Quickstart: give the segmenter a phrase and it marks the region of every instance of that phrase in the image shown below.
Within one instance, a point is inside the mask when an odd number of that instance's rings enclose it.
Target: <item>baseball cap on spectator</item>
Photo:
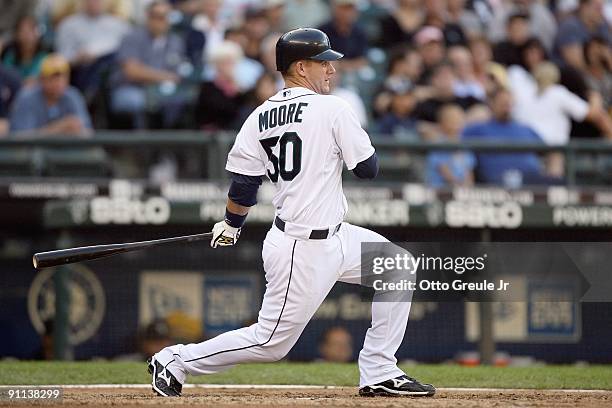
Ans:
[[[41,64],[40,73],[40,77],[50,77],[55,75],[62,74],[68,75],[70,72],[70,66],[68,62],[62,55],[56,53],[52,53],[45,57]]]
[[[433,42],[443,42],[444,38],[442,31],[438,28],[433,26],[426,26],[419,30],[415,36],[415,41],[418,46],[422,46],[428,43]]]

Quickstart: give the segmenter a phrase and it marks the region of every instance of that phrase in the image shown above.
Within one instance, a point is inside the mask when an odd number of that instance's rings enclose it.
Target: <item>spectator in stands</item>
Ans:
[[[204,33],[200,30],[194,28],[194,18],[200,11],[201,0],[174,0],[174,8],[175,17],[172,26],[172,31],[180,36],[185,44],[185,51],[192,65],[197,68],[203,66],[203,56],[206,40]]]
[[[437,188],[447,186],[469,186],[474,184],[474,176],[473,172],[476,163],[476,159],[473,153],[466,151],[432,151],[427,155],[426,174],[426,180],[429,185]],[[463,110],[460,106],[451,104],[443,106],[440,110],[438,120],[438,126],[440,130],[438,141],[459,142],[460,136],[465,123],[465,115]]]
[[[493,59],[497,62],[505,66],[517,65],[521,63],[520,51],[530,37],[529,16],[526,12],[519,11],[509,15],[506,24],[506,39],[496,44],[493,50]]]
[[[536,67],[547,60],[547,53],[542,43],[537,38],[531,38],[520,50],[521,63],[518,65],[513,65],[507,68],[510,89],[512,92],[515,102],[515,106],[521,107],[535,99],[537,92],[537,85],[532,73]]]
[[[339,65],[346,73],[363,67],[368,63],[365,57],[368,46],[366,33],[358,23],[359,12],[357,8],[357,0],[332,0],[332,19],[318,28],[328,35],[332,46],[336,50],[344,54],[343,60],[338,61]]]
[[[484,27],[482,22],[476,13],[466,8],[466,0],[447,0],[446,4],[447,10],[447,21],[455,24],[460,27],[467,38],[470,39],[483,34]]]
[[[376,124],[376,132],[385,135],[394,136],[400,138],[418,138],[416,126],[416,121],[413,119],[412,114],[416,104],[416,98],[414,94],[412,85],[407,85],[404,87],[396,87],[385,91],[389,96],[389,103],[388,112],[379,119]]]
[[[328,17],[329,13],[329,8],[325,1],[321,0],[286,0],[285,13],[284,12],[285,26],[283,32],[301,27],[316,27],[324,23]]]
[[[429,83],[433,68],[442,62],[446,54],[446,51],[443,34],[439,28],[431,26],[427,26],[419,30],[415,36],[415,42],[423,62],[423,70],[420,78],[419,79],[419,84],[423,85]]]
[[[518,153],[477,153],[476,179],[480,182],[490,184],[504,185],[508,187],[519,187],[524,184],[540,184],[554,181],[542,176],[541,165],[537,154],[528,152]],[[462,140],[466,141],[475,140],[487,140],[506,144],[517,143],[528,143],[541,144],[542,140],[532,129],[517,122],[512,119],[513,102],[511,93],[507,89],[499,88],[489,96],[489,102],[493,117],[490,121],[469,125],[462,131]]]
[[[486,79],[484,87],[487,95],[488,95],[500,88],[509,89],[510,87],[510,82],[508,78],[508,73],[505,67],[500,64],[491,61],[487,68],[487,72]]]
[[[16,97],[10,116],[10,129],[17,134],[64,135],[85,136],[91,133],[91,121],[82,96],[77,89],[69,86],[69,75],[70,69],[68,61],[62,56],[58,54],[50,54],[42,61],[40,73],[40,85],[25,89]]]
[[[9,110],[13,100],[20,88],[20,80],[18,75],[12,70],[10,70],[0,64],[0,137],[5,136],[8,132],[10,127],[8,118],[9,116]]]
[[[270,32],[270,27],[266,17],[265,10],[256,5],[252,5],[247,9],[242,27],[246,34],[248,41],[244,51],[245,55],[252,59],[261,61],[261,45],[263,40]]]
[[[2,53],[2,64],[13,69],[20,75],[22,81],[27,85],[31,85],[35,83],[39,74],[41,62],[48,53],[41,44],[41,40],[37,22],[33,16],[24,16],[17,22],[14,33],[13,41],[9,43]]]
[[[612,51],[609,45],[603,38],[598,37],[594,37],[585,44],[584,51],[584,55],[586,67],[586,80],[590,88],[602,95],[603,99],[604,107],[609,110],[612,105]]]
[[[467,44],[467,39],[460,25],[453,22],[448,19],[447,5],[445,0],[426,0],[422,3],[426,14],[425,21],[425,25],[437,27],[442,31],[445,43],[447,47]]]
[[[485,86],[487,82],[488,67],[492,61],[492,51],[490,43],[483,37],[475,37],[470,40],[468,47],[472,55],[474,72],[476,80],[483,86]]]
[[[560,0],[555,2],[551,2],[552,10],[557,21],[561,22],[575,14],[579,4],[579,0]]]
[[[201,128],[208,130],[228,129],[237,128],[237,121],[242,103],[244,98],[235,77],[235,69],[236,65],[243,55],[242,50],[236,43],[225,41],[212,51],[209,60],[215,67],[215,77],[210,81],[205,82],[201,85],[197,108],[199,124]]]
[[[242,92],[247,92],[253,89],[258,79],[265,70],[263,64],[244,55],[237,64],[235,77]],[[248,39],[244,32],[241,28],[229,28],[225,33],[226,40],[233,42],[240,46],[241,49],[245,49]],[[263,48],[266,41],[266,38],[262,43],[262,48]],[[262,50],[262,58],[264,58],[264,51]],[[211,72],[213,71],[212,67],[208,67]]]
[[[551,50],[557,30],[557,26],[555,18],[547,4],[549,2],[544,2],[537,0],[514,0],[510,1],[502,1],[498,6],[494,8],[494,17],[487,23],[488,31],[488,37],[491,42],[496,43],[505,40],[505,23],[512,14],[523,13],[529,15],[529,33],[535,35],[545,46],[548,51]]]
[[[377,117],[383,116],[388,112],[393,95],[396,91],[403,92],[403,90],[415,87],[421,75],[423,67],[421,56],[416,50],[410,48],[396,47],[390,51],[385,80],[382,87],[377,93],[374,99],[373,107],[374,115]]]
[[[193,18],[193,27],[203,33],[205,37],[205,47],[203,55],[206,56],[219,44],[224,41],[225,32],[228,27],[228,23],[222,18],[221,13],[222,0],[202,0],[200,11],[202,11]]]
[[[148,6],[146,27],[136,27],[125,37],[117,54],[117,59],[121,67],[113,79],[114,88],[111,97],[111,108],[114,113],[130,114],[133,119],[133,126],[137,128],[145,128],[149,105],[155,104],[155,110],[163,115],[163,127],[171,127],[175,122],[182,108],[187,101],[187,96],[182,94],[177,87],[181,81],[180,70],[187,60],[184,41],[178,36],[169,32],[169,24],[168,17],[171,9],[169,3],[164,0],[155,0]]]
[[[339,326],[335,326],[325,330],[321,336],[319,342],[319,352],[320,356],[323,361],[341,363],[349,362],[353,360],[353,340],[351,335],[346,328]]]
[[[95,96],[101,84],[101,76],[104,71],[109,69],[113,61],[113,55],[119,47],[122,40],[129,30],[128,23],[110,14],[105,11],[105,0],[84,0],[82,11],[64,19],[58,27],[56,37],[56,48],[70,63],[72,67],[72,83],[83,92],[90,99]]]
[[[443,105],[450,103],[457,104],[465,110],[481,102],[478,99],[471,96],[456,96],[454,87],[456,79],[451,65],[447,63],[440,63],[433,71],[431,79],[432,96],[418,103],[413,112],[413,118],[417,120],[432,123],[437,121],[439,110]]]
[[[263,7],[264,11],[269,27],[269,31],[274,32],[282,32],[284,28],[284,14],[286,7],[286,0],[263,0]]]
[[[586,66],[584,58],[584,54],[583,47],[589,40],[596,36],[602,38],[609,48],[610,47],[612,39],[608,25],[604,17],[602,0],[579,0],[579,6],[576,15],[568,18],[561,23],[555,41],[555,56],[557,60],[583,73]]]
[[[525,69],[531,72],[535,69],[534,68],[544,61],[549,59],[548,54],[544,46],[538,38],[532,37],[525,44],[521,49],[520,52],[521,61],[520,65]]]
[[[15,23],[21,20],[24,16],[34,15],[35,9],[37,4],[37,0],[21,0],[17,1],[13,0],[0,0],[0,10],[2,11],[0,14],[0,49],[2,48],[2,44],[7,43],[14,30]]]
[[[533,73],[537,86],[537,93],[531,101],[525,101],[516,110],[516,118],[535,130],[546,144],[555,146],[568,144],[569,140],[571,127],[570,118],[578,122],[587,121],[593,122],[605,136],[612,139],[612,124],[607,114],[601,106],[601,99],[595,97],[588,103],[569,91],[563,86],[558,84],[560,77],[559,69],[553,64],[549,62],[543,62],[535,68]],[[546,165],[548,174],[559,177],[563,176],[564,170],[563,155],[557,151],[547,155]]]
[[[380,29],[380,37],[378,42],[378,46],[388,49],[392,47],[408,43],[412,41],[413,37],[424,23],[425,15],[423,11],[419,0],[397,0],[397,6],[389,14],[385,14],[379,21]]]
[[[152,0],[105,0],[104,8],[106,12],[127,22],[131,18],[137,21],[141,21],[136,17],[140,15],[140,8],[144,8],[144,4],[149,4]],[[51,13],[51,21],[53,26],[59,26],[64,19],[80,12],[83,6],[84,0],[47,0],[52,2]]]
[[[485,92],[484,87],[481,83],[477,81],[474,71],[474,66],[472,56],[468,48],[461,46],[454,46],[449,49],[448,54],[448,58],[454,70],[456,78],[454,85],[454,92],[456,96],[463,97],[473,97],[481,100],[485,100]]]

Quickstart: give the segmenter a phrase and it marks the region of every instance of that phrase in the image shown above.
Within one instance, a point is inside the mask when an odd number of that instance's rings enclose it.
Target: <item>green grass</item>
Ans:
[[[605,389],[612,390],[612,366],[546,366],[497,368],[493,367],[464,367],[449,365],[411,365],[401,367],[409,374],[425,382],[430,382],[439,387],[529,388],[544,389]],[[147,383],[151,380],[146,372],[146,363],[106,362],[0,362],[0,385],[69,384]],[[304,363],[276,363],[272,364],[253,364],[240,366],[219,374],[189,378],[189,382],[196,383],[225,384],[293,384],[355,386],[358,382],[358,370],[356,364]]]

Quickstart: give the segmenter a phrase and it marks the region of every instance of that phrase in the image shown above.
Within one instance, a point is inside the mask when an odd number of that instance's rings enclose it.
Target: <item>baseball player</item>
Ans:
[[[330,95],[330,77],[336,72],[332,62],[344,56],[331,49],[327,34],[315,29],[304,28],[287,32],[278,41],[276,47],[276,67],[283,75],[286,87],[257,108],[245,121],[228,156],[226,168],[232,174],[225,219],[213,226],[212,248],[235,245],[250,207],[256,204],[256,194],[265,174],[277,188],[273,201],[277,216],[263,243],[262,254],[267,284],[257,322],[251,326],[228,332],[198,344],[176,345],[165,348],[151,358],[149,364],[153,390],[161,396],[179,396],[188,375],[213,374],[241,363],[278,361],[288,353],[336,281],[360,284],[361,242],[389,242],[383,236],[371,231],[342,221],[348,209],[341,178],[343,163],[359,178],[374,179],[378,170],[377,157],[369,138],[348,104],[337,97]],[[390,395],[433,396],[435,389],[431,384],[422,384],[399,369],[394,355],[403,340],[410,309],[410,302],[372,302],[372,322],[359,355],[360,385],[359,394],[363,396]]]

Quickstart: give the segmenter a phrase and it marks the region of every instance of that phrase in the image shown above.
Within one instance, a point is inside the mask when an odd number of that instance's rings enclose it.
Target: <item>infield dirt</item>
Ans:
[[[227,407],[252,406],[280,408],[289,407],[312,407],[316,406],[333,407],[491,407],[573,407],[612,407],[612,391],[600,392],[571,392],[536,390],[516,391],[439,391],[434,398],[409,398],[405,397],[387,398],[364,398],[357,395],[356,388],[344,387],[331,389],[282,389],[186,389],[181,398],[162,398],[145,389],[65,389],[63,401],[31,403],[33,401],[12,403],[0,402],[0,407],[8,406],[12,407],[33,405],[51,407],[81,406],[90,407],[129,406],[135,407],[172,406],[207,407]]]

